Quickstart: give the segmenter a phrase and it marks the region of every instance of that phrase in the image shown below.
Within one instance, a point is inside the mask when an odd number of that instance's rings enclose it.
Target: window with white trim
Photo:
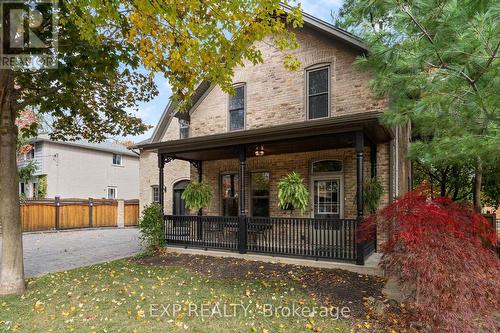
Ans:
[[[152,188],[152,202],[159,202],[159,186],[157,185],[153,185]]]
[[[323,66],[325,67],[314,68],[307,71],[306,89],[307,91],[307,107],[308,119],[315,119],[329,116],[330,102],[330,66]]]
[[[240,85],[235,87],[235,95],[229,95],[229,130],[231,131],[244,129],[245,125],[245,85]]]
[[[120,154],[113,154],[113,158],[112,163],[114,165],[121,166],[122,164],[122,155]]]
[[[117,188],[115,187],[111,187],[111,186],[107,188],[107,198],[110,199],[116,199],[117,197]]]

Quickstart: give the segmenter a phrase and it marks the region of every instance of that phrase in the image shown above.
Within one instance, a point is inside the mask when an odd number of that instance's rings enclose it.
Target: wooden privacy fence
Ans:
[[[23,231],[35,231],[71,229],[82,228],[132,226],[137,225],[139,217],[139,200],[119,200],[89,199],[85,200],[79,199],[60,199],[56,197],[55,199],[33,200],[26,200],[21,205],[21,215]]]

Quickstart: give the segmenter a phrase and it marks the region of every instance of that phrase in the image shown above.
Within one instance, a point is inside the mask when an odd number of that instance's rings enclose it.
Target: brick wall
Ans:
[[[386,101],[375,99],[368,86],[370,78],[368,74],[354,69],[352,63],[359,54],[338,41],[333,41],[311,30],[305,28],[296,32],[300,48],[294,52],[302,64],[301,68],[294,72],[286,70],[282,65],[283,54],[274,48],[271,41],[262,42],[258,45],[262,52],[265,63],[256,65],[249,64],[235,69],[233,83],[246,83],[246,129],[250,129],[306,120],[305,103],[305,85],[306,69],[314,65],[323,64],[329,64],[331,71],[331,116],[383,110]],[[196,136],[227,132],[228,95],[219,88],[214,87],[192,113],[191,118],[191,135]]]
[[[266,171],[270,173],[270,216],[283,216],[291,214],[282,210],[278,207],[277,184],[282,177],[293,171],[299,172],[303,177],[306,185],[310,189],[311,175],[311,166],[313,161],[327,159],[337,159],[343,161],[343,168],[344,214],[344,218],[356,218],[356,212],[355,198],[356,194],[356,158],[354,148],[315,151],[300,153],[254,157],[248,158],[246,162],[246,205],[250,213],[250,194],[248,186],[251,172]],[[222,215],[221,200],[221,175],[229,173],[238,173],[239,163],[237,159],[205,161],[203,165],[203,179],[211,188],[214,194],[210,208],[203,211],[205,215]],[[389,167],[388,156],[389,148],[388,144],[378,145],[377,156],[377,169],[379,178],[384,188],[384,193],[381,204],[385,206],[389,201]],[[366,180],[370,176],[369,147],[365,151],[364,176]],[[311,216],[312,207],[310,205],[304,214],[298,211],[294,211],[293,216]],[[195,168],[191,168],[191,178],[196,180],[197,174]]]
[[[379,100],[374,97],[369,88],[369,74],[354,70],[352,63],[359,54],[340,42],[334,41],[308,29],[297,31],[297,36],[300,48],[294,51],[302,64],[301,69],[295,72],[288,71],[282,66],[283,54],[277,50],[267,41],[259,44],[265,63],[254,66],[250,64],[235,69],[233,83],[246,82],[246,129],[250,129],[306,120],[305,103],[305,75],[308,67],[319,64],[329,64],[331,71],[331,116],[382,110],[386,104],[386,100]],[[334,158],[344,160],[344,214],[346,218],[355,216],[355,199],[356,185],[355,156],[354,149],[337,149],[339,150],[315,151],[297,154],[277,155],[247,159],[248,171],[269,171],[271,178],[271,216],[283,215],[277,204],[277,180],[291,171],[301,172],[309,186],[311,161],[315,159]],[[191,114],[190,136],[198,136],[227,132],[228,95],[219,88],[214,86]],[[238,172],[238,160],[204,161],[204,178],[214,190],[214,199],[208,213],[212,215],[220,214],[220,175],[225,172]],[[141,207],[151,201],[151,185],[158,183],[157,155],[144,152],[141,155],[141,184],[140,189]],[[185,162],[177,161],[165,165],[165,211],[170,214],[172,207],[172,186],[176,181],[188,178],[191,171],[192,179],[197,179],[196,171]],[[378,146],[378,175],[384,187],[382,205],[389,203],[390,183],[390,174],[389,143]],[[178,139],[178,121],[173,119],[162,141]],[[369,149],[365,155],[365,177],[370,176]]]
[[[141,212],[145,205],[152,203],[152,186],[159,183],[158,159],[157,154],[153,152],[141,151],[140,158],[140,182],[139,195]],[[183,161],[175,160],[165,165],[164,172],[164,181],[166,189],[165,196],[165,211],[167,214],[171,214],[173,205],[172,201],[173,197],[173,186],[176,182],[190,178],[189,169],[189,163]],[[174,118],[171,122],[162,140],[163,141],[177,139],[179,138],[179,122]]]

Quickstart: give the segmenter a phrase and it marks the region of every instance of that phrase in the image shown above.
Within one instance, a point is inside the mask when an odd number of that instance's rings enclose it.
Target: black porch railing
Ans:
[[[244,252],[250,252],[275,255],[355,261],[359,262],[359,254],[364,259],[374,251],[374,241],[364,242],[361,247],[356,241],[357,229],[357,219],[325,219],[303,218],[273,217],[268,218],[250,217],[185,216],[179,216],[165,215],[165,235],[167,244],[206,248],[221,249]]]

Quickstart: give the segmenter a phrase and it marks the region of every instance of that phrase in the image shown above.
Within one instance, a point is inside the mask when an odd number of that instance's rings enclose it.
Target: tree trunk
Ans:
[[[474,208],[477,213],[480,213],[482,208],[481,203],[481,198],[482,174],[483,170],[482,165],[482,161],[480,157],[477,157],[477,162],[476,166],[474,179],[473,184],[473,202]]]
[[[22,238],[22,228],[20,216],[19,192],[19,183],[17,169],[16,151],[17,127],[15,124],[16,115],[14,95],[14,73],[10,70],[0,69],[0,189],[0,224],[2,227],[2,254],[0,266],[0,295],[19,293],[25,291],[23,259]]]

